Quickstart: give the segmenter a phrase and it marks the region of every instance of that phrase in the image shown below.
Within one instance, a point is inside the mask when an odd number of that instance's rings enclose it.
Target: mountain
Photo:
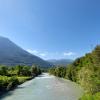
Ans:
[[[51,59],[47,61],[51,63],[54,65],[61,65],[65,66],[73,62],[73,60],[69,59],[60,59],[58,60],[54,59]]]
[[[29,65],[36,64],[42,67],[49,67],[51,64],[49,62],[45,61],[42,59],[36,56],[29,53],[20,47],[18,46],[10,40],[8,38],[2,37],[0,35],[0,64],[11,66],[14,65],[20,65],[18,64],[23,65]]]

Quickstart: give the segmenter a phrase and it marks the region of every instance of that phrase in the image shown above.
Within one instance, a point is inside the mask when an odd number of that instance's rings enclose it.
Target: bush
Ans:
[[[9,81],[8,80],[7,90],[10,90],[16,87],[19,83],[18,79],[15,77],[11,77]]]
[[[82,98],[78,100],[100,100],[100,92],[97,93],[93,95],[91,94],[86,94],[82,96]]]

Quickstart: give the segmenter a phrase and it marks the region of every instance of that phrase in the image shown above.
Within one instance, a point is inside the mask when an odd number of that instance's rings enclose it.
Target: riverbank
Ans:
[[[6,66],[1,65],[0,68],[0,96],[8,92],[9,91],[13,90],[19,85],[27,81],[32,79],[37,76],[41,74],[41,70],[36,66],[35,65],[31,67],[29,66],[21,66],[21,65],[10,67],[9,68]]]
[[[0,86],[0,96],[4,95],[5,93],[9,92],[9,91],[14,90],[19,85],[23,84],[25,82],[30,80],[33,79],[33,77],[7,77],[7,76],[0,76],[0,82],[2,82],[1,84],[2,84],[2,86]],[[3,84],[2,83],[3,83]]]
[[[83,92],[83,90],[76,84],[75,83],[68,80],[63,79],[56,77],[52,75],[46,74],[48,73],[42,73],[44,74],[40,75],[37,77],[20,85],[13,91],[11,91],[6,94],[1,98],[0,99],[1,100],[14,100],[12,99],[17,100],[78,100],[78,98],[80,98],[82,96]]]

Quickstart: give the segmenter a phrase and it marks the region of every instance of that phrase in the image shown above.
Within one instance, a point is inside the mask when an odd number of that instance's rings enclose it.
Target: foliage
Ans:
[[[64,79],[66,72],[66,68],[64,67],[58,66],[54,68],[51,68],[49,71],[49,73],[54,75],[58,77],[63,77]]]
[[[31,73],[33,77],[37,76],[37,75],[41,74],[41,71],[37,65],[33,65],[31,69]]]
[[[0,94],[1,94],[12,89],[13,89],[18,85],[32,78],[33,78],[38,75],[41,74],[41,71],[39,67],[34,65],[35,66],[31,68],[30,66],[23,66],[19,65],[14,67],[9,67],[9,68],[6,66],[0,66]],[[35,76],[33,76],[34,73]]]
[[[0,75],[7,75],[8,73],[7,72],[8,68],[5,66],[1,65],[0,68]]]
[[[97,93],[93,95],[91,94],[87,94],[83,95],[81,99],[79,100],[100,100],[100,92]]]
[[[84,100],[100,100],[98,99],[93,99],[91,98],[95,98],[99,96],[100,96],[100,93],[97,92],[100,92],[100,45],[99,45],[90,53],[89,53],[82,57],[78,58],[71,64],[66,67],[66,68],[67,69],[61,70],[61,68],[53,68],[49,70],[49,73],[59,77],[63,77],[78,83],[79,84],[83,87],[87,95],[84,95],[86,96],[82,98],[89,98],[87,99],[81,99]],[[66,73],[64,75],[66,76],[64,76],[61,74],[59,73],[63,73],[62,72]],[[65,72],[63,71],[66,70]],[[89,95],[90,94],[92,95]]]

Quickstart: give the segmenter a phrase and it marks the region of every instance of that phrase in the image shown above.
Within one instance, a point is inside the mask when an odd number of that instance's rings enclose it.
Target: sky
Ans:
[[[11,40],[21,47],[29,52],[38,56],[44,59],[75,59],[78,57],[82,56],[86,53],[90,52],[97,44],[100,44],[100,0],[0,0],[0,36],[8,37]]]

